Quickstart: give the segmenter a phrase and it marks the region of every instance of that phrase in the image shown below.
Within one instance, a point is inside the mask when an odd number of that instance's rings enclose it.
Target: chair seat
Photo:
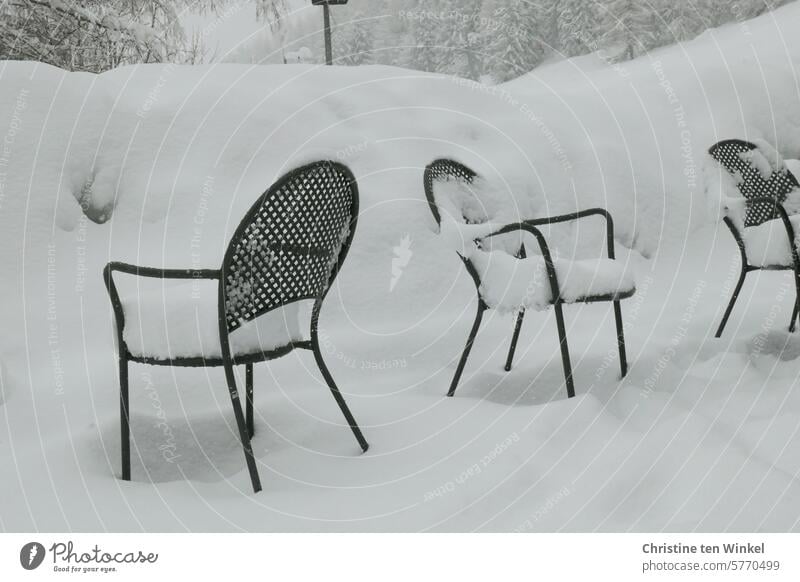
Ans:
[[[152,279],[141,281],[136,289],[120,296],[125,316],[123,338],[131,354],[135,357],[162,360],[184,358],[220,359],[222,355],[219,336],[218,309],[218,282],[202,280],[176,282]],[[234,358],[250,354],[267,353],[279,350],[303,339],[300,323],[300,302],[295,302],[269,312],[243,325],[230,333],[231,354]]]
[[[480,295],[490,308],[511,311],[527,308],[542,310],[554,303],[543,257],[535,256],[520,260],[502,251],[485,252],[477,250],[469,256],[481,280]],[[635,281],[632,274],[621,262],[611,259],[588,259],[576,260],[553,259],[562,303],[573,303],[605,299],[610,300],[628,298],[635,292]]]
[[[789,241],[785,227],[781,219],[773,219],[756,226],[744,228],[743,238],[747,255],[748,263],[753,266],[761,268],[791,268],[793,263]],[[796,234],[800,234],[800,214],[789,217]]]

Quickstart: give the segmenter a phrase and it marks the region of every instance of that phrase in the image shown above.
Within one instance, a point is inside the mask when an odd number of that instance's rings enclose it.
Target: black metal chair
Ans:
[[[153,365],[202,367],[224,366],[228,389],[253,489],[260,492],[261,484],[250,442],[254,432],[253,409],[253,364],[286,355],[295,348],[311,349],[319,369],[363,451],[368,450],[368,445],[323,359],[318,336],[318,320],[323,301],[347,254],[355,232],[358,212],[358,192],[356,180],[348,168],[336,162],[320,161],[295,169],[282,177],[260,197],[244,217],[229,243],[220,269],[209,270],[148,268],[113,261],[104,268],[105,282],[114,311],[119,353],[122,468],[122,478],[130,481],[130,430],[128,384],[128,362]],[[137,309],[138,296],[127,302],[121,299],[114,278],[115,273],[161,279],[206,280],[213,290],[207,312],[216,312],[210,324],[218,343],[210,342],[195,354],[169,349],[172,353],[153,355],[144,348],[142,338],[138,338],[135,317],[126,328],[126,311]],[[313,300],[310,324],[310,340],[297,339],[294,333],[279,333],[278,343],[265,336],[263,327],[254,327],[264,318],[274,316],[272,329],[281,324],[281,309],[296,307],[301,300]],[[246,365],[246,417],[243,413],[234,372],[234,365]],[[249,341],[236,339],[237,332],[248,334]]]
[[[733,293],[716,333],[717,339],[721,336],[740,292],[747,274],[759,270],[772,271],[793,270],[797,295],[789,328],[790,333],[794,331],[800,307],[800,260],[796,246],[794,228],[784,205],[788,194],[800,186],[794,175],[785,167],[778,171],[773,170],[771,175],[767,179],[746,155],[756,151],[759,147],[752,142],[736,139],[719,141],[709,149],[709,153],[733,178],[744,200],[744,215],[742,220],[734,220],[727,211],[723,220],[734,238],[741,255],[741,272]],[[780,219],[788,239],[788,243],[791,259],[780,263],[754,264],[749,260],[746,233],[740,229],[740,224],[744,229],[758,227],[775,219]],[[784,244],[787,240],[782,238],[770,240],[770,244]]]
[[[439,209],[434,197],[434,186],[437,181],[459,180],[470,185],[477,177],[474,171],[456,161],[445,159],[439,159],[428,165],[424,173],[424,187],[429,206],[437,224],[441,226],[441,217]],[[525,312],[524,307],[518,312],[515,322],[509,349],[504,368],[507,372],[511,370],[516,347],[523,323]],[[520,244],[515,256],[522,259],[527,257],[524,242]],[[462,214],[462,220],[467,223],[474,222]]]
[[[627,372],[627,363],[620,300],[631,297],[635,292],[635,287],[626,288],[607,295],[585,295],[566,301],[561,294],[557,271],[545,237],[537,227],[571,221],[595,215],[604,217],[606,224],[607,257],[614,260],[614,244],[613,221],[611,216],[605,209],[595,208],[564,215],[527,220],[501,226],[496,230],[474,241],[479,246],[489,238],[519,232],[531,234],[537,241],[546,270],[550,295],[550,304],[554,306],[568,398],[574,397],[575,392],[562,306],[567,303],[613,301],[614,307],[621,374],[623,378]],[[437,182],[456,180],[468,186],[478,178],[475,171],[452,159],[437,159],[426,167],[424,173],[424,186],[426,198],[437,225],[441,228],[442,216],[434,192]],[[489,307],[481,292],[481,281],[479,273],[470,258],[458,253],[476,287],[478,298],[477,314],[458,364],[447,395],[453,397],[463,371],[484,313]],[[524,309],[520,309],[515,322],[505,368],[507,372],[511,368],[524,316]],[[522,243],[514,256],[519,259],[527,258],[525,248]],[[463,214],[458,218],[466,223],[476,223]]]

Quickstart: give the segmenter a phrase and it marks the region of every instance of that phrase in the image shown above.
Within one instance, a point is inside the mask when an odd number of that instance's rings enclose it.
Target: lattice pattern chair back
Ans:
[[[222,268],[226,321],[229,332],[271,310],[298,300],[321,297],[328,289],[343,262],[353,236],[358,212],[358,193],[355,179],[347,167],[335,162],[316,162],[290,172],[273,185],[252,207],[238,228],[229,245]]]
[[[743,140],[734,139],[718,142],[709,149],[710,155],[735,177],[740,179],[737,185],[744,198],[769,197],[780,203],[784,202],[788,193],[800,186],[794,175],[787,170],[772,173],[768,180],[764,178],[758,168],[741,154],[757,150],[756,144]],[[767,221],[779,218],[779,214],[774,204],[770,204],[766,202],[756,202],[747,208],[744,219],[744,227],[757,226]]]
[[[438,225],[441,225],[441,214],[435,198],[434,187],[436,182],[451,180],[460,180],[470,185],[476,179],[476,172],[458,162],[448,159],[437,159],[427,166],[424,173],[424,189],[427,200],[432,213]],[[463,213],[462,216],[465,222],[471,222]]]

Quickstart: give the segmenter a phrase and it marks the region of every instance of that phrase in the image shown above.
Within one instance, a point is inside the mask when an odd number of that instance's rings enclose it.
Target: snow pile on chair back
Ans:
[[[519,222],[526,218],[513,204],[513,200],[501,184],[494,183],[478,175],[470,182],[453,177],[435,180],[433,184],[433,190],[441,221],[440,232],[442,243],[465,257],[470,255],[474,248],[474,241],[500,229],[504,225]],[[521,233],[516,232],[488,238],[483,245],[487,249],[501,249],[513,255],[518,252],[523,239]]]
[[[441,213],[448,215],[454,220],[474,224],[485,223],[502,212],[504,208],[503,192],[485,179],[481,177],[476,177],[470,182],[453,177],[438,180],[434,181],[434,192],[437,205]]]
[[[793,264],[792,245],[797,246],[797,228],[800,224],[800,216],[794,216],[800,209],[800,188],[794,186],[796,180],[788,166],[798,167],[799,163],[795,160],[786,163],[779,153],[766,141],[757,138],[750,144],[733,141],[716,144],[713,148],[705,174],[706,180],[706,191],[710,205],[720,219],[726,217],[731,220],[743,239],[749,264],[760,267],[787,267]],[[796,240],[790,242],[787,230],[780,216],[771,203],[752,201],[757,197],[768,198],[783,206],[790,217]],[[752,147],[734,154],[737,149]]]
[[[708,155],[704,169],[705,194],[707,198],[709,213],[719,221],[727,215],[741,231],[747,222],[748,210],[741,188],[746,180],[739,171],[731,171]],[[737,157],[755,170],[762,180],[769,182],[775,175],[782,176],[800,168],[800,160],[785,160],[771,144],[762,139],[752,139],[754,149],[738,153]],[[800,189],[796,188],[784,196],[783,204],[790,215],[800,210]],[[765,191],[762,196],[782,198],[783,194],[773,193]]]
[[[745,152],[740,153],[739,156],[742,160],[756,168],[764,180],[769,180],[774,173],[785,173],[787,168],[783,159],[780,155],[769,143],[762,139],[756,139],[752,141],[756,145],[755,149]]]

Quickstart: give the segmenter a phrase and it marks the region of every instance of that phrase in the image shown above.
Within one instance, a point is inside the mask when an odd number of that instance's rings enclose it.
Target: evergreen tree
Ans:
[[[748,19],[753,18],[786,4],[795,0],[742,0],[737,3],[737,15],[734,15],[739,19]],[[730,16],[732,12],[730,4],[724,5],[720,7],[719,16],[723,18],[719,24],[730,21]]]
[[[181,24],[181,17],[190,12],[216,11],[225,12],[236,0],[128,0],[112,2],[105,0],[16,0],[12,2],[0,2],[0,13],[4,34],[0,35],[0,60],[36,60],[66,69],[99,72],[124,64],[155,62],[201,62],[204,57],[202,38],[188,38]],[[285,0],[256,0],[257,12],[275,27],[286,9]]]
[[[498,81],[510,79],[534,69],[554,52],[567,57],[582,55],[600,48],[613,49],[613,57],[623,60],[633,58],[656,47],[691,39],[709,28],[733,21],[743,22],[790,0],[676,0],[355,0],[331,10],[334,26],[334,57],[348,64],[381,63],[452,74],[475,79],[488,74]],[[315,13],[306,24],[297,24],[301,17],[282,23],[283,38],[273,33],[257,47],[247,47],[229,61],[261,62],[265,55],[280,55],[282,45],[286,51],[309,45],[317,56],[322,54],[321,15]],[[58,54],[63,43],[57,38],[39,47],[39,52]],[[187,56],[168,51],[150,59],[186,60]],[[49,8],[51,0],[15,0],[11,7],[44,2]],[[225,4],[241,0],[173,0],[178,3],[204,2]],[[154,6],[165,3],[161,0],[125,0],[134,5],[150,2]],[[288,0],[257,0],[265,6],[276,6]],[[16,43],[17,52],[39,40],[28,35],[28,44]],[[61,28],[42,23],[41,28],[61,32]],[[359,31],[353,21],[361,19],[365,20]],[[80,0],[84,4],[100,3],[104,0]],[[66,5],[77,4],[79,0],[61,0]],[[131,52],[122,62],[135,60]]]
[[[441,71],[466,78],[477,79],[482,72],[483,58],[483,37],[480,32],[480,18],[483,0],[445,0],[442,5],[443,10],[447,17],[440,31],[440,46],[446,47],[442,54]]]
[[[432,16],[437,13],[431,8],[420,13],[420,17],[414,20],[411,28],[412,46],[410,62],[411,68],[431,72],[438,72],[441,60],[439,38],[439,20]]]
[[[563,47],[559,23],[562,6],[562,0],[551,0],[542,2],[538,6],[538,17],[540,24],[541,43],[542,43],[544,52],[550,55],[554,54],[563,55]]]
[[[690,3],[684,2],[674,2],[674,0],[659,0],[656,6],[657,12],[657,24],[661,28],[657,40],[658,45],[667,45],[692,39],[705,30],[715,25],[718,0],[694,0]],[[730,14],[730,8],[726,9]]]
[[[359,19],[337,29],[334,36],[333,51],[335,63],[344,65],[355,66],[373,64],[374,37],[370,20]]]
[[[374,36],[369,22],[362,22],[356,24],[353,32],[351,52],[351,64],[356,65],[365,65],[374,63],[373,51],[374,41]]]
[[[598,20],[600,31],[601,43],[613,51],[617,60],[630,60],[657,46],[657,40],[659,36],[655,16],[656,12],[652,4],[634,0],[606,0],[600,11],[601,15]]]
[[[597,48],[596,36],[597,18],[595,12],[596,0],[560,0],[556,5],[557,15],[557,26],[561,52],[567,56],[576,56],[594,52]]]
[[[543,23],[541,10],[538,4],[527,0],[517,0],[507,3],[496,3],[491,10],[490,21],[492,25],[487,27],[487,34],[486,45],[490,56],[487,61],[487,72],[497,81],[505,81],[520,76],[533,70],[542,60],[545,54],[541,33]]]

